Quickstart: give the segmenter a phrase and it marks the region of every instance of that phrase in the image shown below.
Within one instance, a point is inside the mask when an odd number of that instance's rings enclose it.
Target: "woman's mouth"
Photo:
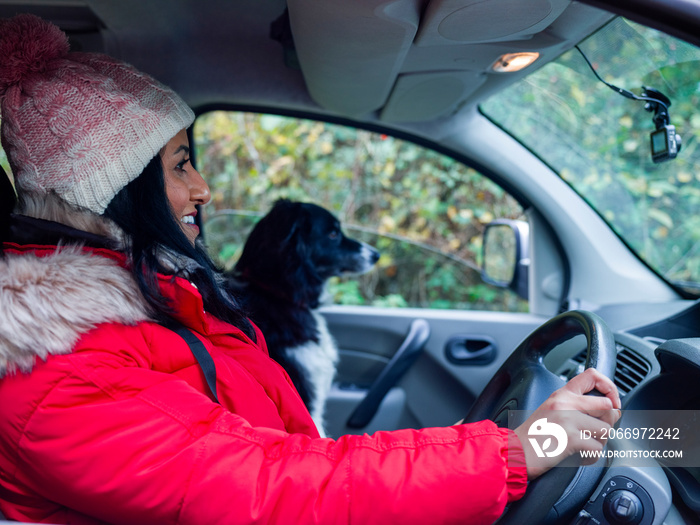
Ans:
[[[190,215],[187,215],[182,217],[180,222],[196,232],[196,235],[199,235],[199,228],[195,223],[195,215],[194,214]]]

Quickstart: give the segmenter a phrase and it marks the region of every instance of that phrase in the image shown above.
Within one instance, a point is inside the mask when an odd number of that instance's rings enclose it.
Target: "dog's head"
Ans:
[[[348,273],[360,274],[370,270],[379,258],[379,252],[367,244],[348,238],[343,234],[338,219],[322,207],[309,203],[296,202],[283,199],[276,202],[270,212],[257,223],[247,240],[241,257],[234,270],[239,279],[250,282],[263,283],[268,287],[273,287],[300,303],[315,305],[322,290],[323,285],[328,278]]]

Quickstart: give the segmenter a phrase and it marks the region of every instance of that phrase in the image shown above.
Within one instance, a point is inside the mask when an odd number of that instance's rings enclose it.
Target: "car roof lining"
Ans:
[[[527,74],[532,68],[510,74],[492,73],[491,66],[502,54],[517,51],[538,51],[542,58],[534,67],[551,60],[606,23],[612,15],[586,5],[566,0],[538,0],[525,4],[517,0],[434,0],[428,3],[417,0],[347,2],[343,0],[326,0],[322,10],[314,0],[289,0],[290,24],[304,77],[312,97],[321,106],[342,115],[359,118],[376,112],[379,119],[389,122],[423,121],[447,116]],[[488,22],[499,16],[499,25]],[[504,17],[506,21],[506,33],[502,24]],[[465,28],[461,34],[454,27]]]
[[[0,18],[29,11],[54,22],[68,32],[74,49],[105,52],[133,64],[175,89],[193,107],[222,103],[270,105],[388,124],[428,123],[456,113],[510,84],[575,45],[610,19],[610,13],[571,0],[529,0],[524,10],[522,0],[323,0],[238,0],[247,3],[246,9],[236,8],[234,16],[228,0],[195,1],[141,0],[17,0],[0,3]],[[537,51],[543,56],[534,65],[518,73],[500,74],[490,72],[491,66],[501,54],[520,50]],[[281,43],[271,35],[271,27],[288,10],[291,42]],[[288,58],[295,52],[301,70]],[[500,25],[488,22],[498,15]],[[289,67],[279,67],[285,60]]]

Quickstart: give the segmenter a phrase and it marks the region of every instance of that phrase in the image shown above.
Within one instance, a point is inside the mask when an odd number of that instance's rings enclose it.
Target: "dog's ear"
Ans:
[[[293,221],[290,226],[291,226],[286,235],[280,242],[280,247],[284,248],[291,244],[296,236],[298,235],[300,225],[297,221]]]
[[[296,239],[300,225],[298,218],[300,210],[300,204],[286,199],[279,199],[265,216],[257,222],[246,240],[241,256],[236,265],[236,271],[240,273],[263,273],[268,279],[270,275],[278,274],[280,270],[277,266],[284,263],[291,256],[296,259]],[[294,252],[290,255],[290,251]]]
[[[290,202],[285,199],[277,200],[271,210],[257,222],[249,234],[244,245],[242,253],[234,268],[234,274],[241,276],[250,277],[258,272],[269,273],[270,268],[263,268],[271,263],[271,254],[276,254],[280,244],[279,225],[286,224],[284,217]]]
[[[318,307],[318,299],[322,291],[323,281],[319,276],[313,260],[313,243],[312,239],[313,217],[311,212],[307,205],[298,202],[299,207],[293,234],[290,238],[287,251],[287,269],[292,277],[291,282],[296,284],[292,289],[292,294],[295,302],[313,308]]]
[[[277,248],[277,260],[282,267],[280,269],[288,286],[286,291],[295,303],[315,307],[314,300],[319,294],[318,287],[322,284],[318,277],[311,259],[311,249],[310,242],[312,225],[312,216],[306,203],[289,201],[285,199],[277,202],[269,216],[276,222],[279,234],[285,233]]]
[[[263,220],[269,224],[268,229],[278,247],[278,251],[286,251],[288,246],[294,246],[297,241],[296,237],[301,229],[303,229],[303,212],[301,203],[291,201],[287,199],[278,199],[271,210]]]

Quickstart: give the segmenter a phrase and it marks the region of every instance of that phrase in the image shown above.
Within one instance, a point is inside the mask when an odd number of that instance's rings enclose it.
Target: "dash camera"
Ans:
[[[653,120],[656,129],[650,134],[651,144],[651,154],[653,163],[659,163],[674,159],[677,155],[681,148],[681,137],[676,132],[675,126],[670,124],[669,107],[672,105],[670,99],[658,90],[647,86],[642,86],[642,98],[645,102],[645,110],[654,113]]]
[[[651,155],[654,163],[661,163],[676,158],[677,155],[681,148],[681,137],[676,132],[675,126],[667,124],[657,126],[657,129],[650,134],[651,144]]]

